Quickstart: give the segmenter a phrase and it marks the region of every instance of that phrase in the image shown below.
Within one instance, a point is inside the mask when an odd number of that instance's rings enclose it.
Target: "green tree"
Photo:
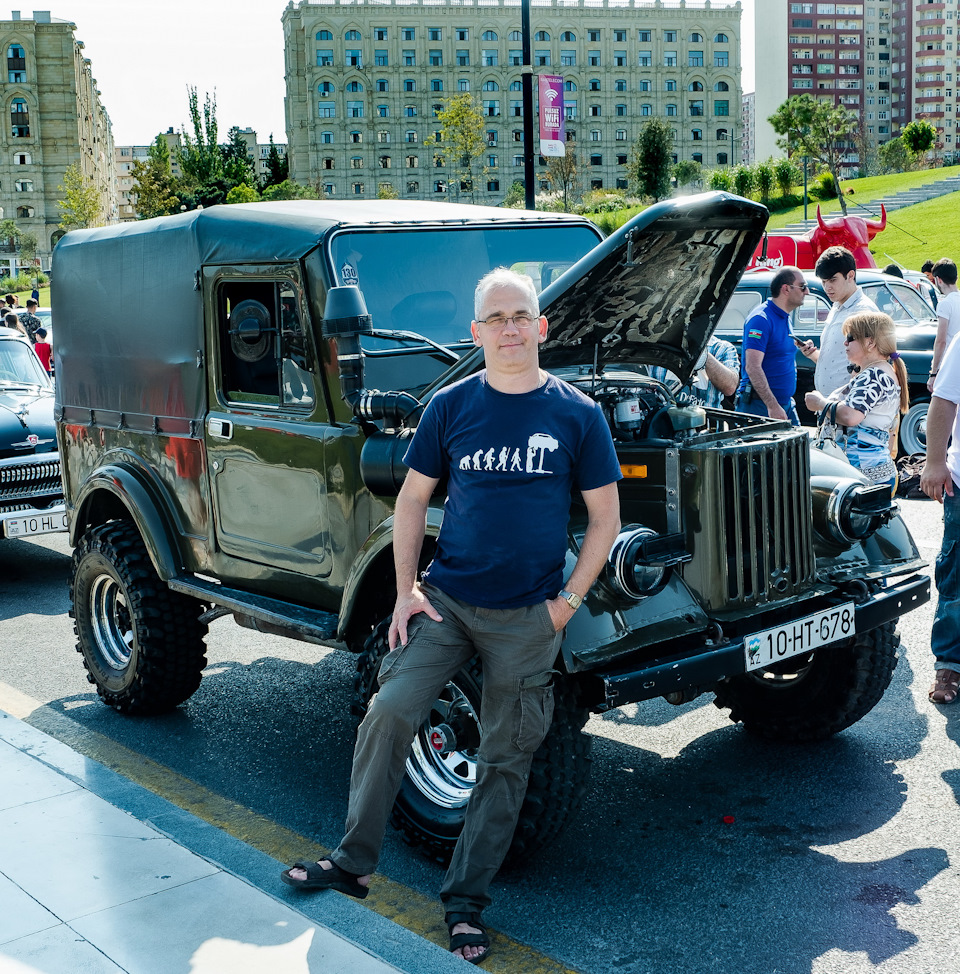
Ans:
[[[19,257],[25,262],[34,262],[36,259],[38,243],[36,235],[30,232],[20,231],[17,241],[17,252]]]
[[[256,189],[244,183],[240,183],[229,190],[226,195],[225,202],[229,204],[256,202],[260,200],[260,196]]]
[[[484,132],[485,119],[468,91],[444,101],[444,107],[435,115],[441,127],[438,139],[427,140],[427,144],[435,145],[451,162],[455,178],[454,182],[458,188],[469,187],[470,198],[474,201],[477,182],[486,176],[488,169],[480,163],[487,148]]]
[[[789,157],[806,156],[818,162],[832,173],[837,187],[842,210],[845,216],[847,211],[845,199],[840,187],[840,170],[844,157],[849,150],[850,139],[857,127],[856,116],[841,106],[834,106],[824,102],[818,102],[808,95],[793,96],[779,106],[776,112],[768,120],[780,138],[776,144],[786,151]]]
[[[904,127],[900,136],[903,143],[918,161],[922,161],[925,157],[927,152],[935,146],[937,137],[937,129],[927,120],[913,120]]]
[[[772,163],[770,161],[757,163],[753,170],[754,184],[760,195],[761,202],[767,204],[771,198],[776,179]]]
[[[733,179],[728,169],[718,169],[712,171],[709,178],[708,185],[711,190],[730,192],[733,187]]]
[[[251,185],[256,182],[254,163],[249,154],[249,147],[239,127],[233,125],[228,132],[228,142],[220,147],[222,163],[223,180],[228,187],[238,186],[242,184]]]
[[[188,86],[188,101],[191,133],[187,128],[181,131],[183,146],[181,150],[180,166],[186,186],[192,193],[195,203],[207,205],[223,202],[228,188],[225,184],[223,154],[218,141],[218,127],[215,97],[207,93],[201,115],[196,87]]]
[[[673,176],[676,181],[678,187],[686,186],[697,182],[702,179],[703,171],[702,166],[699,162],[690,160],[680,160],[673,168]]]
[[[774,175],[779,192],[782,197],[790,196],[793,186],[802,182],[803,177],[800,168],[792,161],[786,158],[779,158],[773,166]]]
[[[261,198],[265,201],[307,199],[316,199],[320,198],[319,194],[316,189],[302,186],[288,179],[279,184],[267,187],[263,192]]]
[[[521,180],[515,180],[511,185],[504,198],[502,205],[506,207],[515,208],[523,208],[525,204],[525,183]]]
[[[745,197],[749,197],[754,188],[754,174],[750,167],[742,164],[736,167],[733,173],[733,184],[735,193],[740,196]]]
[[[569,212],[573,197],[579,193],[580,183],[579,177],[578,156],[575,142],[570,141],[565,143],[565,152],[563,156],[547,157],[546,179],[562,201],[563,211]]]
[[[149,148],[146,161],[136,160],[131,171],[134,181],[133,191],[137,198],[136,208],[139,219],[145,219],[177,212],[181,202],[175,192],[168,144],[161,134],[157,136]]]
[[[377,192],[377,199],[398,199],[399,197],[397,191],[393,185],[387,182],[378,183]]]
[[[62,184],[58,185],[57,191],[60,195],[57,205],[61,213],[60,229],[69,230],[102,225],[102,205],[100,195],[91,181],[86,178],[78,165],[71,165],[65,170]]]
[[[901,137],[897,137],[888,141],[879,147],[878,153],[881,172],[886,173],[894,173],[908,171],[913,165],[915,160],[909,148]]]
[[[8,248],[12,249],[16,248],[21,235],[21,231],[13,220],[8,218],[0,221],[0,239],[6,241]]]
[[[655,118],[644,125],[634,145],[629,171],[638,185],[641,194],[654,200],[663,199],[670,195],[673,140],[671,129],[661,118]]]
[[[269,139],[269,152],[267,162],[267,173],[261,191],[268,186],[280,184],[288,178],[289,168],[287,156],[281,156],[275,144],[272,133]]]

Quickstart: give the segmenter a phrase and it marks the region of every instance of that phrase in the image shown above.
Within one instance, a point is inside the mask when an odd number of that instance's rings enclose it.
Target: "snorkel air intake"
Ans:
[[[423,408],[419,400],[405,392],[385,392],[364,389],[363,355],[360,343],[361,336],[373,332],[372,317],[367,311],[364,298],[358,287],[351,285],[331,287],[327,293],[323,331],[326,337],[336,339],[340,381],[342,398],[357,418],[371,422],[381,420],[389,427],[397,427]]]

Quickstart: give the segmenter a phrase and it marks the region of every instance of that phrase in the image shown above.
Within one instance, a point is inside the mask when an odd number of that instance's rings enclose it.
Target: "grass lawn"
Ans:
[[[0,299],[7,293],[12,293],[16,294],[20,305],[25,306],[26,300],[30,298],[32,293],[30,290],[22,291],[8,292],[0,288]],[[39,289],[39,307],[50,307],[50,287],[43,287]]]

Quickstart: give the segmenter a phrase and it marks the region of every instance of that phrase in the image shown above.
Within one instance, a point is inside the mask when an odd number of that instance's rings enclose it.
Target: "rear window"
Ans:
[[[742,339],[744,323],[755,308],[765,300],[760,290],[737,289],[734,293],[729,303],[720,318],[715,333],[721,335],[733,336],[738,341]]]

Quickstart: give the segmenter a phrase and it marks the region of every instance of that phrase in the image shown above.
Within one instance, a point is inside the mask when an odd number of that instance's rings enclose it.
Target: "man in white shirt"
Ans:
[[[938,599],[931,635],[931,646],[936,662],[935,681],[929,692],[930,701],[937,704],[954,704],[960,691],[960,491],[960,418],[957,407],[960,402],[960,336],[949,345],[936,378],[926,422],[927,456],[920,483],[922,492],[944,505],[944,530],[941,551],[936,563],[935,576]]]
[[[932,272],[936,287],[942,296],[937,304],[938,330],[933,349],[929,380],[927,384],[928,390],[932,392],[940,363],[949,344],[960,331],[960,293],[957,286],[958,273],[956,264],[948,258],[942,258],[934,264]]]
[[[856,263],[852,253],[844,247],[834,246],[824,251],[815,264],[815,274],[820,278],[827,296],[834,303],[823,328],[819,349],[801,349],[806,356],[816,363],[814,382],[816,390],[826,397],[849,381],[849,373],[842,326],[845,320],[852,314],[863,312],[877,312],[878,308],[856,283]]]

